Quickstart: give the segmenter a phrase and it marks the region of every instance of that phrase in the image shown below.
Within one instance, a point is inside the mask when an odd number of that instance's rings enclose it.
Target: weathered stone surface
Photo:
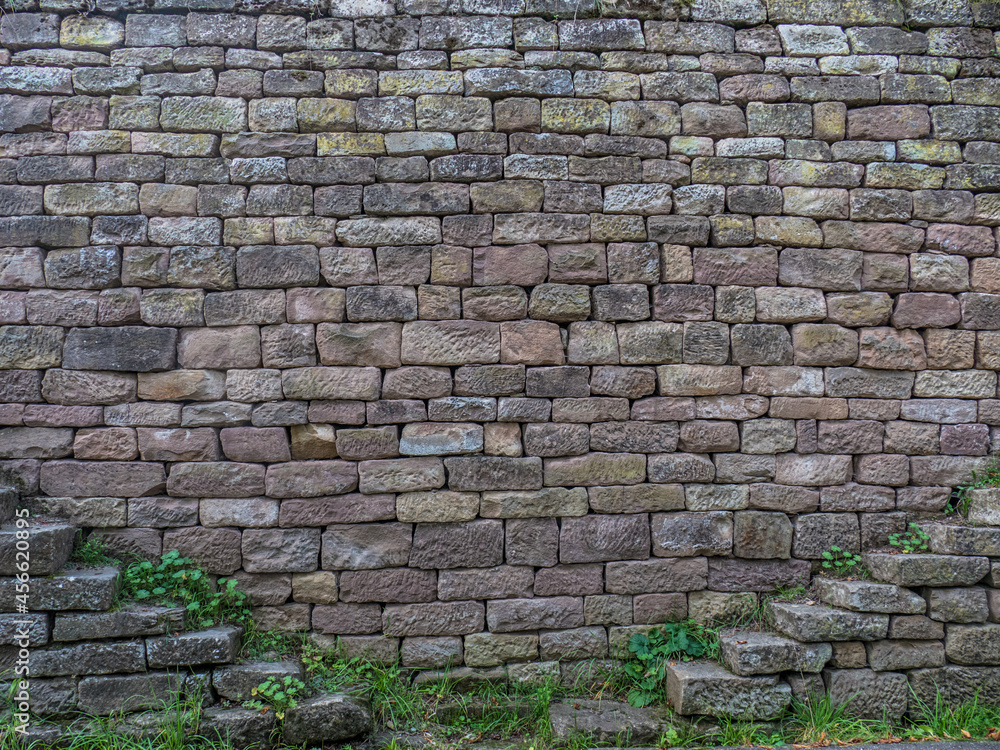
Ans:
[[[830,669],[825,674],[828,694],[835,705],[845,705],[845,713],[861,718],[871,718],[887,716],[900,717],[907,711],[908,699],[908,692],[906,675],[898,672],[877,672],[866,669]]]
[[[817,578],[815,582],[819,597],[826,603],[832,606],[862,612],[913,614],[922,614],[926,609],[925,599],[912,591],[894,585],[826,578]]]
[[[791,701],[791,688],[776,676],[760,677],[741,677],[732,674],[722,667],[710,662],[691,662],[672,665],[667,669],[667,691],[671,704],[678,713],[685,715],[733,716],[743,719],[769,719],[780,715]]]
[[[807,644],[781,636],[749,631],[735,631],[720,638],[722,661],[730,671],[743,676],[766,675],[787,671],[814,673],[821,671],[832,654],[832,648],[827,643]]]
[[[35,580],[29,593],[28,602],[29,609],[55,611],[74,610],[95,611],[108,609],[113,603],[118,587],[118,571],[113,568],[81,569],[70,568],[59,574]],[[11,578],[0,583],[0,590],[9,595],[8,604],[3,606],[3,611],[14,611],[16,602],[15,597],[15,580]]]
[[[146,640],[148,662],[151,667],[168,667],[182,665],[193,665],[223,663],[231,661],[235,658],[241,632],[238,628],[220,627],[198,632],[152,638]]]
[[[554,702],[550,708],[553,736],[564,741],[581,733],[596,742],[615,742],[625,731],[638,743],[656,742],[669,721],[669,715],[663,708],[637,709],[625,703],[610,701],[597,701],[582,700],[569,702]]]
[[[882,553],[872,553],[865,556],[865,564],[876,578],[903,586],[942,586],[971,585],[980,581],[989,571],[989,563],[987,558],[979,557],[962,557],[934,554],[908,555],[894,555]]]
[[[800,641],[809,642],[867,640],[878,640],[886,637],[889,620],[888,615],[851,612],[818,605],[797,604],[777,602],[771,602],[771,609],[776,629]]]
[[[286,742],[294,744],[309,743],[340,742],[368,732],[372,725],[372,717],[366,701],[344,695],[327,693],[300,702],[295,707],[288,709],[282,729],[282,739]]]
[[[145,644],[141,641],[110,641],[103,642],[66,645],[46,650],[33,650],[29,660],[30,670],[38,677],[73,675],[102,675],[114,672],[123,673],[133,673],[145,670]]]
[[[118,638],[148,635],[159,635],[183,626],[184,612],[179,608],[156,607],[147,607],[133,605],[113,612],[98,612],[86,614],[69,614],[56,616],[53,628],[53,638],[62,641],[74,641],[98,638]]]

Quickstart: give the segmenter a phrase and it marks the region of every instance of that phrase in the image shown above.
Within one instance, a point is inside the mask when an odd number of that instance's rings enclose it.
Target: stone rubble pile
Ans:
[[[812,582],[820,603],[770,602],[770,612],[776,634],[756,631],[730,631],[721,637],[722,666],[707,662],[682,663],[669,667],[667,686],[672,706],[681,714],[765,720],[779,718],[795,696],[804,701],[828,693],[833,705],[848,705],[847,713],[866,719],[900,719],[940,705],[954,707],[975,699],[994,705],[1000,682],[1000,569],[990,558],[1000,555],[1000,527],[935,522],[923,524],[931,551],[925,554],[875,552],[865,556],[865,564],[879,582],[818,577]],[[977,490],[975,502],[998,503],[1000,491]]]
[[[117,567],[76,567],[69,563],[77,530],[72,524],[41,520],[33,522],[28,533],[31,554],[28,614],[18,613],[15,592],[17,529],[10,521],[17,493],[0,489],[0,638],[0,688],[6,696],[11,686],[11,671],[22,632],[27,631],[29,705],[33,720],[23,738],[53,745],[66,733],[85,730],[88,717],[126,717],[115,730],[138,737],[156,738],[171,721],[171,712],[190,710],[190,704],[202,706],[197,723],[188,727],[191,736],[228,739],[237,748],[270,746],[276,726],[275,711],[240,707],[255,697],[252,691],[268,679],[304,678],[299,662],[239,663],[241,629],[225,625],[185,633],[185,611],[178,607],[153,606],[116,601],[121,572]],[[318,694],[288,710],[279,732],[285,744],[336,742],[367,734],[373,725],[370,712],[364,700],[337,694]]]

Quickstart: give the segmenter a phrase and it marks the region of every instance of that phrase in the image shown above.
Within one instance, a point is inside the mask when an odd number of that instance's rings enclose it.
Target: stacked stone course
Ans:
[[[998,440],[1000,349],[1000,88],[996,53],[1000,6],[987,2],[898,3],[699,0],[678,20],[674,8],[612,6],[599,18],[597,0],[346,0],[327,3],[155,0],[148,9],[102,0],[84,14],[73,0],[32,0],[0,19],[0,428],[0,470],[40,507],[97,531],[113,552],[153,558],[174,549],[242,582],[264,627],[340,636],[345,647],[423,667],[605,657],[650,622],[714,613],[776,587],[804,584],[831,544],[856,553],[880,547],[915,515],[938,511]]]

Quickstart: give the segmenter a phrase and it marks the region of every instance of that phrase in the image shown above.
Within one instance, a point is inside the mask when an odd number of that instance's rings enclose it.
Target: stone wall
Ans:
[[[1000,219],[1000,95],[996,36],[1000,4],[960,2],[698,0],[689,8],[539,0],[153,1],[140,10],[121,0],[35,0],[0,19],[0,393],[0,470],[39,506],[99,531],[114,552],[155,556],[174,548],[244,582],[268,628],[311,629],[420,667],[603,656],[635,627],[688,614],[702,617],[754,592],[804,583],[831,544],[856,552],[880,547],[914,515],[937,512],[989,451],[1000,419],[1000,265],[994,228]]]

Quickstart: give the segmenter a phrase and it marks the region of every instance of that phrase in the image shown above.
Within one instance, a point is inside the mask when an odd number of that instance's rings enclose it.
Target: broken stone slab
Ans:
[[[111,608],[118,587],[119,569],[112,567],[88,569],[71,569],[47,578],[36,578],[32,580],[28,600],[28,610],[33,611],[52,611],[75,610],[102,611]],[[14,611],[17,603],[14,597],[16,590],[16,578],[0,578],[0,611]]]
[[[90,639],[121,638],[150,635],[159,635],[184,628],[184,609],[171,607],[131,605],[112,612],[69,613],[56,615],[53,630],[53,639],[59,641],[77,641]]]
[[[233,661],[237,656],[242,629],[236,627],[222,626],[201,631],[150,638],[146,640],[148,663],[151,668],[156,668],[205,664],[220,664]]]
[[[831,703],[835,706],[845,706],[845,713],[862,719],[880,719],[887,718],[897,720],[908,710],[908,686],[906,674],[898,672],[877,672],[870,669],[830,669],[823,672]]]
[[[42,524],[32,521],[30,526],[21,530],[14,524],[7,524],[0,529],[0,575],[14,575],[20,572],[26,572],[34,576],[44,576],[53,574],[62,568],[68,560],[72,552],[76,533],[76,526],[64,523],[50,523]],[[26,534],[27,538],[18,538]]]
[[[568,740],[572,737],[583,735],[594,743],[618,743],[625,734],[632,743],[639,745],[656,743],[664,731],[671,726],[671,712],[665,708],[636,708],[624,703],[610,701],[579,700],[553,703],[549,709],[553,738],[559,740]]]
[[[928,543],[933,553],[947,555],[1000,557],[1000,529],[982,526],[968,526],[946,523],[922,524],[922,528],[930,537]]]
[[[887,636],[889,619],[888,615],[856,612],[818,605],[772,602],[770,606],[776,629],[797,640],[805,642],[842,641],[871,641],[883,639]]]
[[[791,688],[776,675],[747,677],[734,675],[720,665],[705,661],[672,664],[667,670],[667,692],[669,701],[676,712],[682,715],[705,715],[738,720],[765,720],[778,718],[791,702]]]
[[[330,742],[339,742],[370,732],[372,725],[372,718],[369,705],[359,698],[340,694],[323,694],[299,703],[286,711],[281,739],[288,745],[319,744]]]
[[[812,673],[819,673],[833,654],[829,643],[805,643],[774,634],[752,631],[737,631],[723,635],[720,639],[722,661],[729,670],[740,676],[767,675],[786,671]]]
[[[990,569],[990,562],[988,557],[964,557],[936,554],[914,554],[868,553],[864,560],[866,566],[876,579],[903,586],[958,586],[975,584],[988,574]]]
[[[287,677],[303,680],[303,670],[301,664],[291,661],[281,662],[259,662],[226,666],[215,669],[213,673],[212,684],[216,691],[221,697],[236,701],[243,701],[252,699],[252,690],[269,679],[279,681]]]
[[[1000,488],[968,489],[967,494],[969,503],[967,518],[971,522],[995,526],[1000,526]]]
[[[228,743],[235,748],[257,747],[265,748],[270,746],[270,737],[276,722],[275,712],[241,708],[224,708],[215,707],[206,709],[201,713],[198,734],[203,737]]]
[[[863,581],[851,581],[823,578],[815,578],[814,583],[820,600],[832,606],[859,612],[898,614],[924,614],[927,605],[923,597],[908,589],[891,584],[874,583]]]

